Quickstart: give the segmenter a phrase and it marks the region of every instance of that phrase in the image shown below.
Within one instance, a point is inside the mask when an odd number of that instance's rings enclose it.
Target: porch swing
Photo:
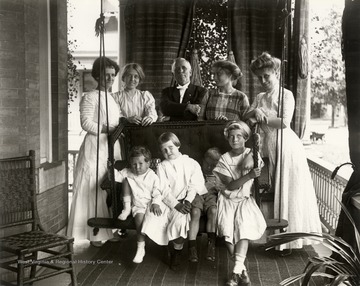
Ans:
[[[162,132],[169,131],[176,132],[181,140],[183,150],[200,163],[202,156],[207,148],[218,146],[225,154],[228,143],[221,134],[225,124],[217,122],[169,122],[155,123],[149,127],[145,128],[134,126],[125,126],[121,122],[114,132],[110,135],[108,129],[108,165],[109,179],[105,184],[101,183],[101,188],[110,191],[108,197],[111,202],[112,216],[109,218],[97,217],[97,199],[95,205],[95,217],[88,219],[88,224],[93,230],[95,236],[101,228],[135,229],[134,221],[131,215],[124,222],[117,219],[121,209],[119,184],[115,183],[114,174],[115,168],[122,166],[119,168],[125,167],[126,161],[126,155],[132,145],[145,145],[149,147],[152,154],[157,154],[154,161],[158,162],[160,155],[156,144],[157,138]],[[100,17],[96,22],[96,34],[100,36],[100,57],[105,57],[104,28],[103,0],[101,0],[101,12]],[[267,229],[284,231],[288,224],[287,220],[281,219],[281,210],[279,209],[280,213],[279,218],[266,219]],[[258,177],[254,181],[255,187],[255,192],[254,196],[259,207],[262,201],[268,192],[269,186],[264,186],[259,184]],[[124,150],[122,152],[124,161],[118,162],[114,162],[114,145],[116,141],[120,139],[125,134]],[[256,124],[253,129],[254,156],[258,156],[256,150],[259,150],[259,135],[257,132],[259,127]],[[285,69],[283,67],[285,48],[284,46],[280,82],[280,87],[283,86],[283,81]],[[283,87],[279,93],[279,102],[283,100]],[[96,181],[96,199],[98,194],[99,183],[97,176]],[[106,111],[108,111],[107,100],[108,93],[105,90],[106,104]],[[204,226],[204,222],[200,222],[200,232]],[[97,169],[96,173],[98,174],[98,163],[99,159],[97,156]],[[282,150],[282,141],[281,141],[280,152],[280,157]],[[283,110],[278,110],[278,114],[282,114]],[[254,157],[255,167],[258,161]],[[196,137],[199,137],[196,145]],[[281,140],[282,140],[282,128],[281,130]],[[231,57],[231,50],[228,55]],[[259,192],[262,188],[263,192]],[[100,77],[105,75],[100,74]]]

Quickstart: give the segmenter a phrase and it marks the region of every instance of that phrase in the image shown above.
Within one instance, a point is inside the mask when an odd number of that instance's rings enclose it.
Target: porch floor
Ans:
[[[164,285],[224,285],[231,274],[233,263],[229,258],[224,244],[218,240],[216,251],[217,260],[211,263],[205,259],[207,240],[206,235],[199,236],[197,240],[199,259],[199,263],[190,263],[187,259],[187,245],[185,244],[182,256],[182,269],[177,272],[170,270],[168,266],[164,249],[150,241],[146,242],[146,255],[142,264],[133,264],[132,260],[136,250],[136,233],[128,230],[128,235],[115,243],[107,242],[101,249],[90,246],[88,241],[77,242],[74,246],[75,257],[74,261],[77,273],[78,285],[145,285]],[[253,286],[272,286],[291,276],[301,273],[305,267],[309,256],[326,256],[330,253],[323,245],[307,246],[300,250],[293,250],[292,254],[282,258],[274,251],[263,251],[258,244],[252,244],[249,249],[246,264]],[[64,274],[34,283],[35,286],[53,285],[58,286],[69,285],[71,281],[69,274]],[[323,281],[315,280],[309,285],[323,285]]]

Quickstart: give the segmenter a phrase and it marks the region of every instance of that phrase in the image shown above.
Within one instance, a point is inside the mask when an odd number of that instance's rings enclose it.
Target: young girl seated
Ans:
[[[134,218],[137,232],[137,252],[133,260],[134,263],[141,263],[145,254],[145,237],[141,230],[146,209],[149,208],[151,212],[158,216],[162,214],[160,207],[162,198],[159,186],[159,179],[155,172],[149,168],[150,165],[151,155],[150,151],[146,148],[142,146],[135,146],[130,150],[129,157],[129,168],[122,169],[121,171],[115,171],[115,181],[123,183],[123,201],[124,207],[122,213],[117,217],[121,220],[125,220],[129,216],[131,211]]]
[[[179,140],[175,133],[167,132],[160,135],[158,140],[160,148],[165,160],[160,163],[157,170],[163,194],[163,201],[168,207],[166,215],[167,220],[165,228],[166,232],[166,236],[163,241],[159,244],[163,245],[169,241],[173,241],[173,247],[171,251],[170,268],[177,271],[179,265],[179,260],[185,239],[189,230],[190,213],[191,209],[191,203],[194,199],[197,193],[201,193],[206,192],[204,178],[199,164],[194,159],[182,154],[179,150],[181,145]],[[145,224],[143,229],[146,234],[155,241],[150,229],[154,229],[159,233],[163,228],[158,223],[161,218],[159,217],[158,221],[153,220],[153,227],[151,228],[150,222]]]
[[[249,139],[251,131],[247,124],[241,121],[230,121],[226,126],[224,130],[224,134],[232,150],[223,154],[213,172],[219,182],[223,187],[218,197],[217,234],[224,237],[228,251],[231,256],[235,261],[232,277],[226,284],[230,286],[241,285],[250,285],[250,280],[244,263],[247,253],[249,240],[255,240],[260,238],[266,229],[266,222],[260,210],[251,194],[251,190],[254,178],[260,176],[261,168],[253,168],[254,162],[249,162],[251,150],[245,147],[245,142]],[[247,161],[244,165],[244,160]]]

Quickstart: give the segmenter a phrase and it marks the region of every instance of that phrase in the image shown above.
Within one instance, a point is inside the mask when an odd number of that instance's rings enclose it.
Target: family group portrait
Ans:
[[[0,285],[142,285],[146,286],[189,285],[264,286],[283,285],[360,285],[360,160],[359,95],[360,89],[359,0],[4,0],[0,0],[0,19],[3,33],[0,37],[0,227]]]

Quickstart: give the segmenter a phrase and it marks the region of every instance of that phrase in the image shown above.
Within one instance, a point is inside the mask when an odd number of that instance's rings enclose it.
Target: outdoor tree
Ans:
[[[69,104],[74,101],[74,98],[76,98],[78,94],[79,86],[80,74],[75,63],[75,59],[73,55],[74,48],[76,45],[76,40],[72,41],[68,40],[67,61],[67,66],[68,72],[67,76],[68,82],[68,98]]]
[[[211,74],[211,67],[214,62],[221,59],[226,59],[227,55],[227,0],[200,0],[197,1],[195,14],[193,22],[193,30],[191,35],[187,52],[190,55],[195,48],[198,52],[200,71],[204,87],[209,88],[215,87]]]
[[[77,47],[77,41],[76,39],[72,39],[71,34],[74,26],[68,25],[68,29],[67,34],[68,34],[67,55],[67,68],[68,74],[67,72],[68,92],[68,104],[69,104],[74,101],[74,97],[75,99],[78,95],[79,89],[80,74],[77,68],[76,61],[73,55],[74,51]],[[68,17],[72,19],[73,15],[74,9],[70,2],[71,1],[67,1],[67,5]],[[77,63],[80,64],[79,60]]]
[[[331,127],[335,127],[335,121],[336,111],[339,106],[343,106],[346,112],[345,76],[344,65],[341,52],[341,39],[342,35],[341,30],[341,11],[332,7],[328,14],[320,14],[312,16],[312,22],[315,26],[312,37],[312,52],[311,63],[312,67],[311,78],[311,83],[312,103],[320,105],[332,105]]]

